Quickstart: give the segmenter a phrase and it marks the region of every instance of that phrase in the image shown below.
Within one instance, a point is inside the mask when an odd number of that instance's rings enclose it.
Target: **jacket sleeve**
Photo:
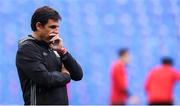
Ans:
[[[76,61],[71,55],[71,54],[67,52],[67,53],[62,56],[61,57],[63,63],[65,67],[70,73],[71,79],[76,81],[81,80],[83,76],[83,72],[81,67],[80,66]]]
[[[43,58],[40,51],[34,46],[36,45],[30,44],[25,44],[20,47],[19,48],[17,52],[16,59],[16,65],[18,70],[23,72],[27,77],[36,83],[45,87],[52,87],[63,86],[67,84],[71,80],[70,75],[56,71],[48,71],[44,64],[43,63]]]

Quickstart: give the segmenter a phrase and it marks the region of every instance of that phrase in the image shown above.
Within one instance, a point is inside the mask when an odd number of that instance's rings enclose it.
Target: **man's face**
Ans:
[[[40,31],[42,40],[43,40],[48,43],[56,34],[56,37],[59,33],[58,31],[59,27],[59,24],[58,26],[59,22],[56,20],[50,19],[49,18],[48,23],[41,27],[39,31]]]
[[[130,59],[129,53],[127,51],[123,56],[123,60],[127,65],[129,63]]]

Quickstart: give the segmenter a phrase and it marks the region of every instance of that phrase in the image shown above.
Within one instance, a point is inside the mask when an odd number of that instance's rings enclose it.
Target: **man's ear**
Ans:
[[[38,23],[37,21],[36,26],[37,31],[41,31],[42,27],[42,25],[39,21]]]

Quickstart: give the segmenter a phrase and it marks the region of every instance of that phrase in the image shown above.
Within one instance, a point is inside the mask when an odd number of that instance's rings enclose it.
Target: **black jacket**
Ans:
[[[35,40],[30,34],[29,36],[21,40],[20,40],[16,57],[16,64],[21,84],[21,88],[22,88],[25,105],[34,104],[59,104],[68,105],[68,98],[67,93],[66,84],[70,82],[71,79],[77,81],[82,79],[83,74],[82,70],[80,66],[71,55],[67,52],[66,54],[59,56],[51,49],[49,48],[48,44],[42,41]],[[62,64],[63,63],[65,67],[70,73],[70,75],[61,72]]]

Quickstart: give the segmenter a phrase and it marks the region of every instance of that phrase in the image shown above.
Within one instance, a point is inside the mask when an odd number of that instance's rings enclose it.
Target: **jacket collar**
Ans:
[[[40,45],[44,46],[49,47],[49,44],[47,42],[40,40],[35,39],[32,35],[27,35],[30,37],[34,39],[34,41]]]

